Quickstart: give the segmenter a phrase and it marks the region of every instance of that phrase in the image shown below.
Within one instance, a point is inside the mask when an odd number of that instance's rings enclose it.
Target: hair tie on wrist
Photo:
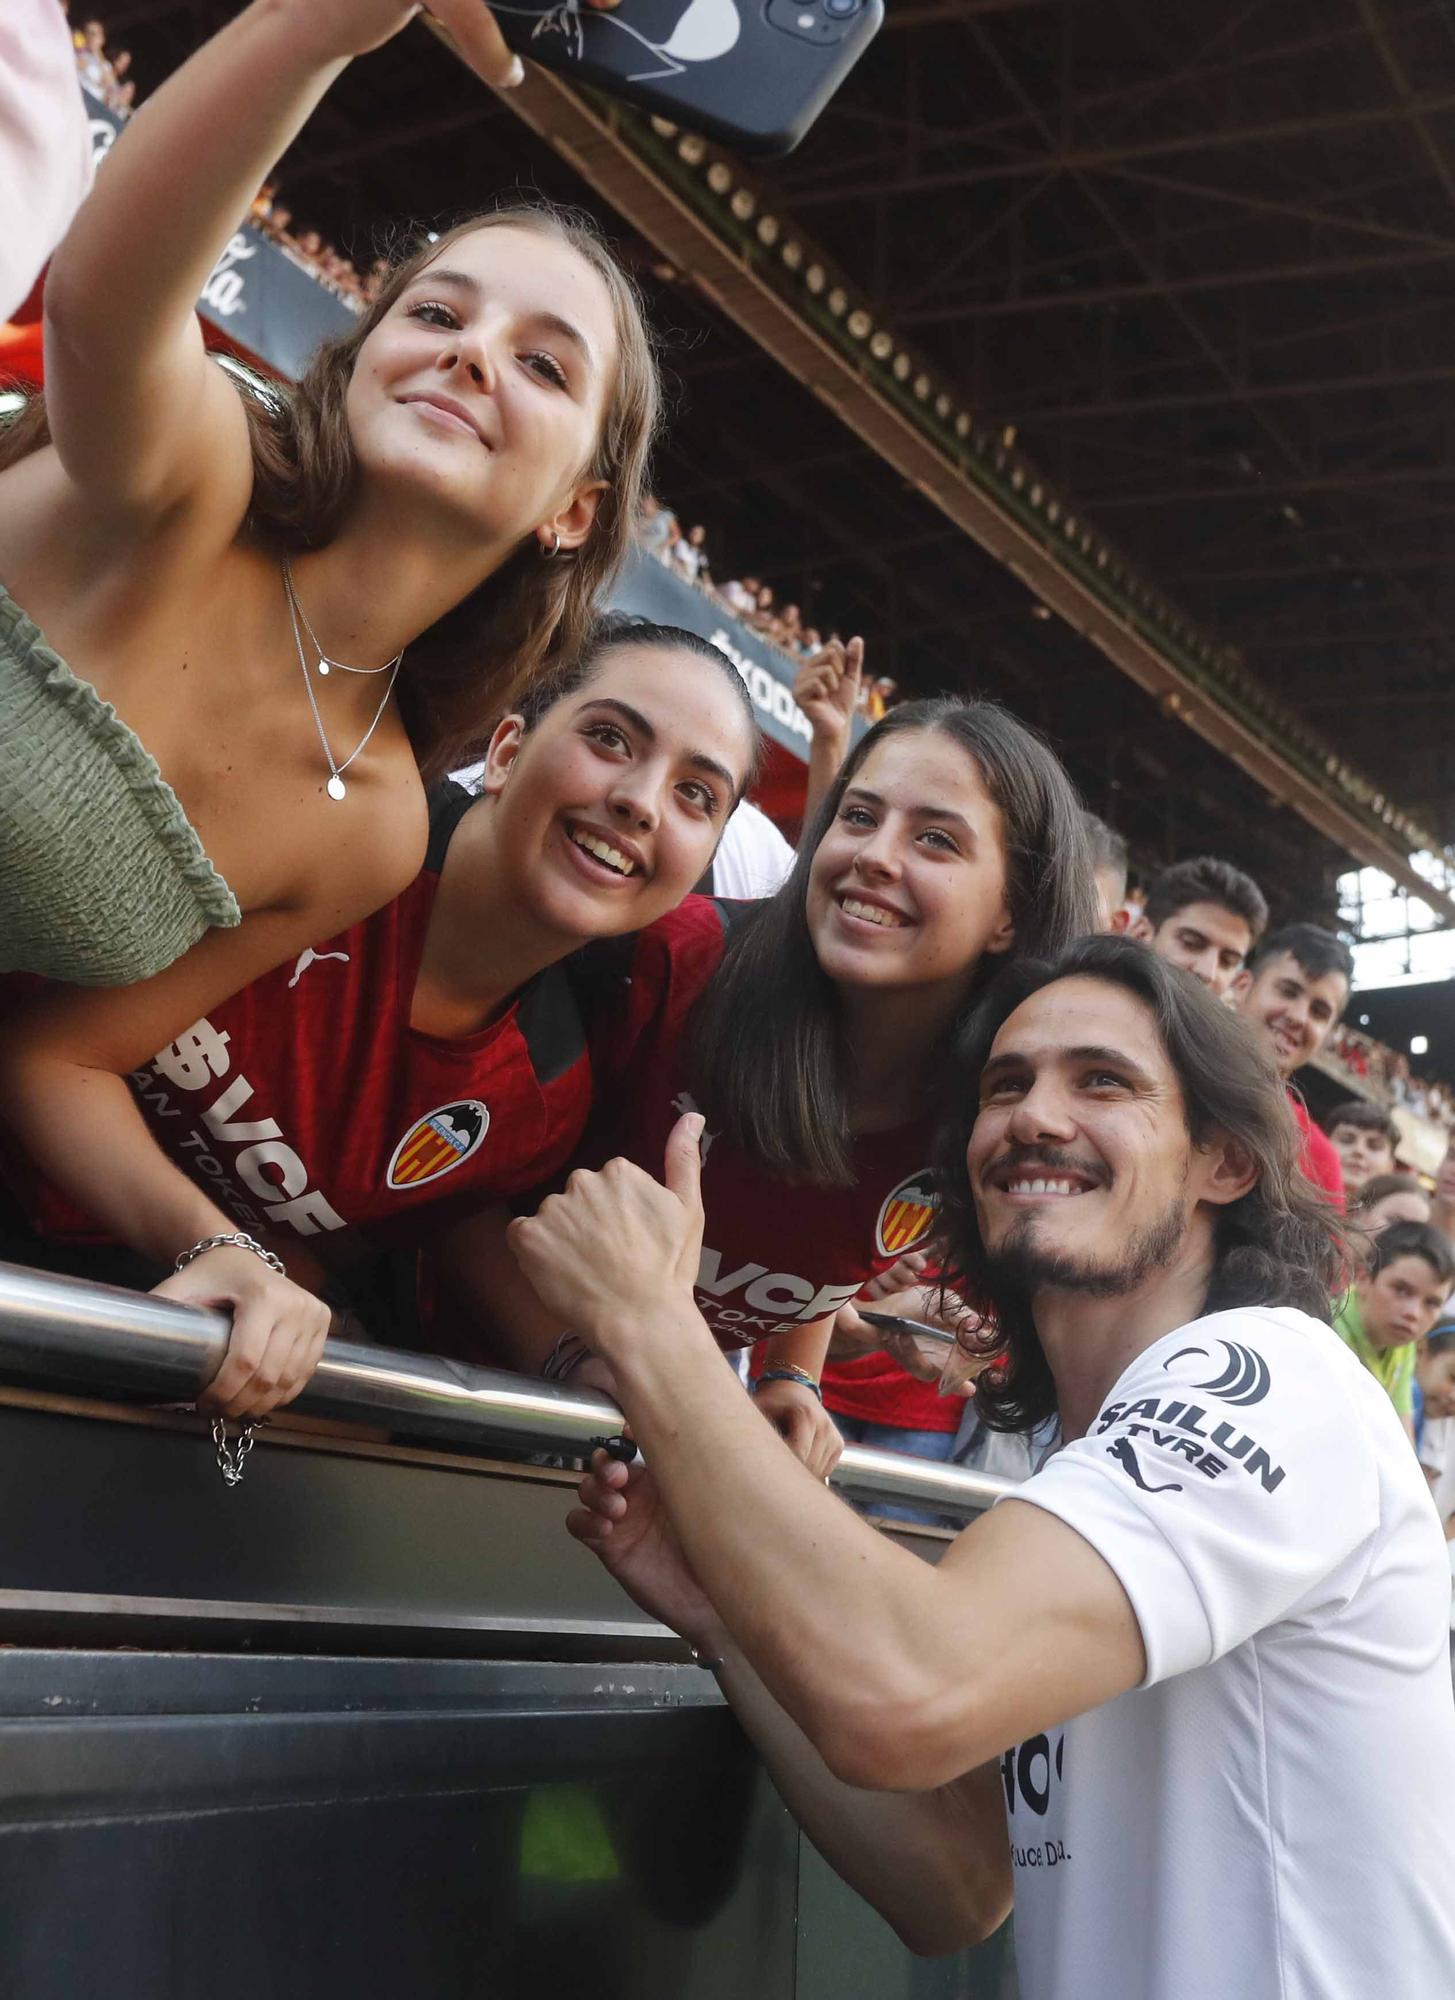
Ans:
[[[809,1389],[823,1405],[823,1396],[820,1384],[808,1371],[794,1364],[786,1363],[764,1369],[751,1385],[753,1394],[765,1383],[776,1381],[790,1382]]]

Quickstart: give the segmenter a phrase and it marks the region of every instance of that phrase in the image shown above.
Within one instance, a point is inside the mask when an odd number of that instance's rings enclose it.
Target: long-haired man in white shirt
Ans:
[[[1073,945],[1053,966],[1011,966],[986,998],[946,1090],[964,1109],[948,1141],[941,1199],[946,1273],[962,1292],[994,1307],[1000,1360],[976,1390],[988,1422],[1024,1431],[1055,1411],[1066,1443],[1011,1497],[963,1532],[934,1569],[875,1533],[795,1462],[745,1399],[724,1393],[721,1360],[691,1301],[700,1233],[693,1119],[672,1135],[665,1186],[617,1161],[513,1226],[521,1263],[561,1317],[609,1360],[647,1469],[597,1462],[570,1525],[643,1606],[675,1625],[713,1668],[791,1808],[830,1862],[921,1952],[943,1953],[988,1935],[1014,1906],[1023,2000],[1426,2000],[1455,1991],[1455,1731],[1446,1648],[1448,1577],[1443,1536],[1420,1469],[1388,1399],[1329,1328],[1326,1303],[1340,1263],[1336,1219],[1297,1169],[1298,1137],[1278,1076],[1242,1020],[1136,943],[1103,937]]]

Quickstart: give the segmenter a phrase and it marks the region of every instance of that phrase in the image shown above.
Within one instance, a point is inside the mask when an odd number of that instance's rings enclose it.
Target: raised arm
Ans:
[[[831,1315],[764,1340],[754,1352],[766,1372],[754,1387],[754,1398],[761,1414],[777,1429],[797,1458],[817,1477],[826,1478],[842,1456],[843,1440],[817,1389],[808,1385],[821,1383],[834,1322]]]
[[[70,481],[96,506],[149,520],[204,492],[236,525],[249,504],[252,473],[244,416],[236,390],[206,358],[194,306],[207,277],[265,178],[350,59],[392,37],[418,9],[395,0],[256,0],[176,72],[128,123],[54,257],[45,290],[46,385],[52,437]],[[482,0],[436,0],[434,10],[486,80],[503,80],[513,63]]]
[[[690,1566],[724,1625],[769,1690],[843,1783],[870,1789],[930,1791],[967,1774],[1019,1741],[1136,1687],[1146,1671],[1142,1638],[1130,1601],[1109,1564],[1077,1532],[1031,1505],[1008,1501],[964,1533],[934,1570],[866,1526],[787,1455],[767,1450],[747,1409],[715,1392],[716,1355],[690,1292],[702,1230],[696,1183],[699,1120],[687,1118],[669,1141],[667,1189],[624,1162],[573,1179],[569,1192],[513,1226],[512,1241],[535,1287],[616,1371],[619,1395]]]
[[[34,1166],[114,1236],[165,1268],[204,1237],[234,1232],[238,1226],[158,1148],[124,1078],[248,981],[367,912],[367,904],[349,911],[343,923],[322,923],[294,912],[262,912],[234,930],[213,930],[168,970],[133,987],[91,990],[46,987],[6,1017],[0,1036],[0,1108]],[[229,1414],[258,1414],[295,1396],[318,1361],[329,1320],[328,1308],[314,1294],[275,1273],[249,1250],[230,1248],[207,1253],[162,1287],[169,1296],[234,1309],[234,1333],[227,1357],[206,1401]]]
[[[794,680],[794,698],[811,725],[810,752],[803,819],[806,828],[812,822],[847,755],[862,679],[864,644],[857,636],[846,643],[834,638],[803,664]]]

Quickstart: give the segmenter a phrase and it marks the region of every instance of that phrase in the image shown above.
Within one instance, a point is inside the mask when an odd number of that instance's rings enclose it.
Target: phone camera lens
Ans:
[[[823,9],[831,18],[844,19],[860,11],[862,0],[822,0]]]

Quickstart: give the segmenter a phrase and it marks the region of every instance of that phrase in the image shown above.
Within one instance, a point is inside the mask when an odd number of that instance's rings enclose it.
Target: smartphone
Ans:
[[[525,0],[489,0],[508,44],[530,61],[635,104],[695,132],[717,137],[749,154],[778,155],[796,148],[880,28],[884,17],[884,0],[626,0],[609,12],[577,0],[551,5]]]
[[[956,1336],[949,1330],[915,1319],[898,1315],[879,1312],[859,1305],[856,1310],[863,1321],[877,1329],[905,1338],[926,1339],[947,1347],[956,1346]]]

